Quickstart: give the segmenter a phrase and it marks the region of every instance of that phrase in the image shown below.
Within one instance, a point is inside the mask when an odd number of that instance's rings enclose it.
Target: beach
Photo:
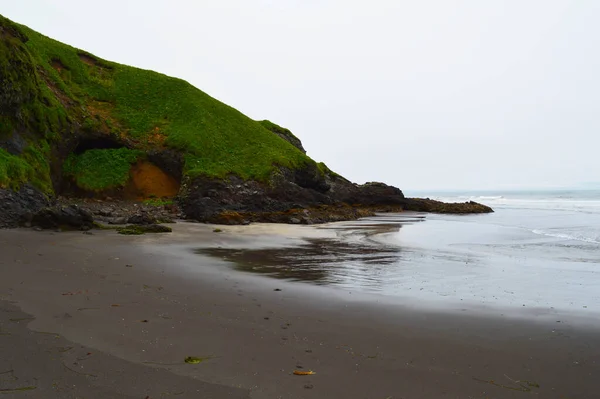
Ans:
[[[565,313],[539,316],[537,309],[522,310],[517,314],[490,312],[484,307],[421,307],[418,301],[396,299],[340,288],[335,289],[240,272],[216,257],[196,254],[195,247],[232,248],[291,247],[307,239],[327,239],[332,234],[329,230],[303,226],[263,225],[221,227],[222,233],[213,232],[215,225],[176,223],[172,234],[123,237],[111,231],[79,232],[38,232],[24,229],[0,231],[0,272],[1,326],[0,390],[6,397],[85,398],[407,398],[517,398],[533,395],[542,398],[593,398],[596,394],[600,355],[600,339],[594,317]],[[185,363],[184,358],[197,356],[199,364]],[[312,375],[294,375],[294,371],[314,371]]]

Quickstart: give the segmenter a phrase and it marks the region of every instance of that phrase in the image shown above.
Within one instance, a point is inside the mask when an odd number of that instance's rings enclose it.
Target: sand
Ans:
[[[397,399],[438,398],[596,398],[600,384],[600,335],[597,327],[582,322],[487,316],[482,312],[463,312],[420,308],[416,306],[362,298],[347,292],[245,274],[231,269],[225,263],[191,253],[194,242],[204,246],[257,245],[268,240],[282,246],[305,235],[323,236],[328,231],[265,225],[225,228],[223,233],[213,233],[214,226],[178,223],[171,235],[127,237],[106,230],[89,235],[78,232],[59,233],[22,230],[0,230],[0,393],[10,398],[351,398]],[[205,359],[197,365],[183,362],[187,355]],[[293,375],[295,370],[316,372],[308,376]],[[12,391],[1,390],[30,387],[35,389]]]

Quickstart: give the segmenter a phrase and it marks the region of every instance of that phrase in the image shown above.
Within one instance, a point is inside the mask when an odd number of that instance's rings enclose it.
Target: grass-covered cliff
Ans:
[[[290,132],[267,121],[255,121],[180,79],[103,60],[91,54],[54,40],[0,16],[0,187],[17,188],[27,181],[50,194],[56,186],[57,174],[72,179],[82,189],[99,191],[122,186],[127,179],[131,165],[145,157],[147,152],[171,149],[182,155],[182,175],[221,178],[230,175],[265,182],[278,166],[296,169],[315,162],[289,141],[296,139]],[[87,151],[77,150],[77,140],[87,136],[113,138],[113,145],[88,146]]]
[[[492,209],[470,205],[447,208],[428,202],[408,201],[398,188],[379,183],[356,185],[333,172],[324,163],[317,163],[307,156],[300,140],[290,131],[267,120],[255,121],[180,79],[103,60],[87,52],[56,41],[0,16],[0,227],[22,225],[57,196],[123,199],[174,198],[182,218],[225,223],[256,221],[307,223],[353,219],[377,210],[399,210],[403,208],[439,212],[488,212]]]

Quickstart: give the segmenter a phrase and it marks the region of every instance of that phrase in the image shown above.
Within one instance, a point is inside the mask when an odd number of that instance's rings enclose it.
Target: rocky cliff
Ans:
[[[399,210],[403,208],[434,211],[456,210],[407,200],[399,189],[380,183],[354,184],[307,156],[300,140],[288,130],[268,121],[255,121],[179,79],[103,60],[91,54],[53,40],[0,16],[0,227],[16,226],[60,197],[90,199],[139,201],[160,199],[179,208],[180,216],[194,220],[224,223],[245,223],[251,221],[265,221],[309,223],[356,218],[377,210]],[[491,211],[483,208],[470,207],[469,212]]]

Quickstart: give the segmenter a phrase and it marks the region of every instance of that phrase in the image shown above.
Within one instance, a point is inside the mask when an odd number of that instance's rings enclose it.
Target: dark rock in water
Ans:
[[[93,227],[93,216],[87,211],[82,209],[75,205],[64,207],[60,206],[43,208],[34,215],[31,221],[32,225],[47,229],[73,229],[88,230]]]
[[[147,233],[161,233],[172,232],[172,229],[170,227],[158,224],[152,224],[148,225],[130,225],[116,229],[119,234],[130,235],[141,235]]]
[[[439,201],[429,199],[413,198],[407,198],[404,203],[403,206],[405,210],[424,212],[455,214],[490,213],[494,211],[491,207],[472,201],[461,203],[446,203]]]
[[[12,228],[21,225],[27,225],[31,226],[32,215],[41,209],[50,205],[47,197],[38,190],[29,185],[24,185],[20,190],[14,191],[7,189],[0,189],[0,228]]]

